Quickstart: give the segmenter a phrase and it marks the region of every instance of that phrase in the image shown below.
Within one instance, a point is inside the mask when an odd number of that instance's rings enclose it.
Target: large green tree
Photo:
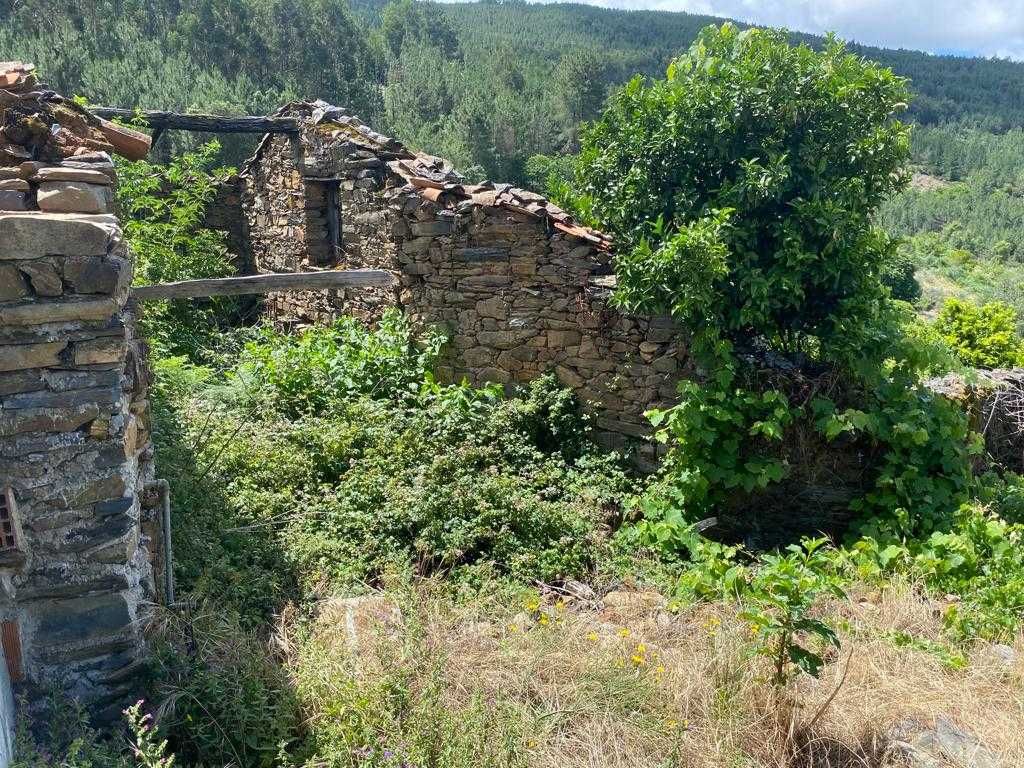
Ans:
[[[884,296],[878,276],[892,251],[892,241],[871,223],[877,206],[905,185],[909,145],[909,129],[894,119],[908,101],[907,83],[885,68],[849,54],[841,43],[831,39],[822,51],[790,45],[782,32],[740,29],[728,24],[705,29],[688,51],[669,66],[665,80],[634,79],[612,99],[604,117],[585,132],[576,178],[582,211],[618,239],[619,299],[630,310],[669,311],[693,330],[712,330],[731,342],[765,341],[783,351],[811,351],[838,334],[849,336]]]

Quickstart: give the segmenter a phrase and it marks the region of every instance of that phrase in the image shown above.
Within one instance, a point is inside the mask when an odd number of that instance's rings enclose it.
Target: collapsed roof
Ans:
[[[63,97],[39,83],[33,65],[18,61],[0,62],[0,166],[13,166],[29,161],[56,163],[75,156],[96,152],[118,153],[130,159],[141,159],[148,152],[150,141],[147,135],[102,120],[77,103]]]
[[[319,100],[314,102],[297,102],[286,105],[276,112],[277,116],[298,116],[313,126],[319,126],[329,139],[348,141],[377,155],[391,171],[406,182],[406,188],[414,189],[425,198],[450,208],[466,204],[501,208],[547,220],[554,228],[606,250],[611,248],[612,241],[608,235],[577,223],[571,215],[543,196],[511,185],[487,181],[477,184],[467,183],[448,161],[422,152],[414,152],[397,140],[374,131],[356,117],[348,114],[342,109]],[[267,134],[253,157],[248,161],[243,172],[247,173],[260,156],[271,136]]]

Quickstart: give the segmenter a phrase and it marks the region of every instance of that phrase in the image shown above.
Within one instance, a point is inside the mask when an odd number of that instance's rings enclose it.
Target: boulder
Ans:
[[[27,276],[36,295],[46,297],[55,297],[63,295],[63,286],[61,277],[52,263],[44,260],[23,262],[18,265],[19,269]]]
[[[895,724],[889,731],[891,757],[898,757],[911,768],[1003,768],[1003,764],[973,736],[944,717],[938,717],[932,727],[911,718]]]
[[[64,267],[64,277],[76,293],[85,294],[112,294],[116,292],[121,276],[122,266],[119,262],[93,257],[72,257],[67,260]]]
[[[14,371],[59,365],[59,355],[67,346],[67,342],[60,341],[35,344],[7,345],[0,348],[0,371]]]
[[[0,325],[36,325],[86,321],[99,321],[109,319],[118,312],[118,304],[112,299],[94,300],[73,302],[69,301],[26,304],[0,308]]]
[[[14,265],[0,264],[0,301],[10,301],[20,299],[29,295],[29,288],[22,274]]]
[[[92,340],[77,342],[74,346],[73,356],[75,365],[94,365],[118,363],[124,358],[127,352],[127,347],[122,337],[102,337]]]
[[[120,593],[41,603],[34,607],[34,617],[38,624],[38,637],[49,646],[76,643],[86,643],[104,637],[123,632],[132,624],[132,617],[125,599]]]

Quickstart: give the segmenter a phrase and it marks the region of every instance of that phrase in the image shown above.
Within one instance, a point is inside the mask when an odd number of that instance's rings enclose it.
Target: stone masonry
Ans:
[[[670,401],[687,364],[686,348],[669,319],[628,316],[614,310],[608,302],[614,285],[610,241],[602,234],[575,224],[567,214],[539,195],[500,184],[469,185],[442,160],[410,151],[394,140],[376,133],[335,107],[320,103],[291,105],[280,112],[303,118],[300,136],[268,135],[243,171],[241,203],[248,226],[248,258],[258,272],[366,268],[390,269],[399,279],[395,289],[279,294],[268,298],[268,311],[281,325],[325,322],[345,312],[372,322],[387,307],[398,306],[420,323],[444,325],[451,339],[445,377],[516,385],[550,371],[592,407],[603,442],[618,449],[633,445],[649,458],[654,446],[636,439],[649,433],[643,411]]]
[[[132,266],[116,217],[112,215],[113,169],[108,156],[83,154],[74,160],[47,164],[30,161],[0,171],[17,182],[18,200],[5,199],[8,206],[28,211],[0,211],[0,616],[4,655],[13,681],[37,704],[44,690],[61,687],[91,708],[100,721],[116,718],[130,696],[143,645],[148,608],[156,598],[148,548],[155,543],[143,531],[142,489],[152,474],[145,377],[128,300]]]

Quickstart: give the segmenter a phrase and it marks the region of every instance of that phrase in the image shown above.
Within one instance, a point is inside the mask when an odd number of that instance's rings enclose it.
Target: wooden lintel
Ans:
[[[138,116],[142,117],[150,128],[157,130],[171,129],[213,133],[297,133],[299,129],[299,120],[294,117],[238,116],[228,116],[201,114],[186,114],[161,111],[142,111],[105,107],[90,107],[89,111],[98,117],[106,120],[119,119],[130,121]]]
[[[278,273],[222,278],[193,280],[136,287],[132,289],[132,297],[139,301],[147,301],[252,294],[263,294],[282,291],[324,290],[350,288],[386,287],[394,285],[395,279],[392,273],[382,270],[325,270],[293,273]]]

